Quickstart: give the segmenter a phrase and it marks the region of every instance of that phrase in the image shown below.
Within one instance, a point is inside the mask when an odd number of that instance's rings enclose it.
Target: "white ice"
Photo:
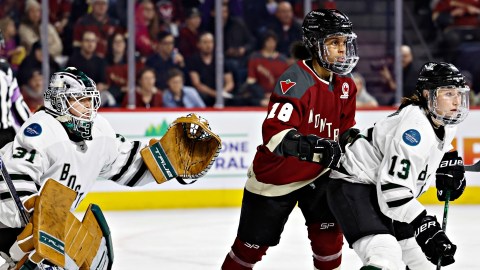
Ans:
[[[113,270],[149,269],[172,270],[204,270],[219,269],[235,237],[239,218],[240,208],[223,208],[221,209],[163,210],[153,211],[104,212],[112,233],[115,256]],[[287,223],[279,245],[269,249],[263,260],[257,264],[256,270],[288,270],[312,270],[311,253],[303,218],[299,210],[295,209]],[[480,270],[479,260],[480,252],[480,206],[463,206],[451,205],[448,219],[447,234],[458,247],[455,264],[441,268],[447,270]],[[342,270],[357,270],[361,267],[361,263],[354,252],[344,243]],[[428,206],[428,211],[436,215],[441,223],[443,212],[443,206]],[[432,263],[432,269],[436,268]]]

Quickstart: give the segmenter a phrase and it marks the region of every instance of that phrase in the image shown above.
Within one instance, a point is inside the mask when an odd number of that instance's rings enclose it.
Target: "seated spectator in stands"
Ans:
[[[179,36],[179,22],[175,16],[175,7],[170,0],[161,0],[156,2],[157,11],[159,16],[160,30],[162,32],[167,32],[171,34],[176,38]]]
[[[18,70],[17,77],[18,83],[20,87],[27,84],[30,78],[29,75],[35,70],[42,70],[42,63],[43,59],[42,50],[42,46],[40,41],[38,41],[33,44],[30,52],[20,65]],[[49,57],[49,73],[50,71],[49,78],[52,74],[60,69],[59,65],[54,61],[52,57]]]
[[[229,1],[223,1],[222,8],[223,35],[224,41],[224,47],[225,65],[228,65],[231,69],[234,75],[235,83],[240,86],[245,81],[247,72],[247,63],[249,54],[255,49],[256,41],[254,37],[250,32],[245,23],[241,17],[232,17],[229,13]],[[212,7],[210,23],[208,31],[215,34],[215,11]]]
[[[277,0],[268,0],[264,1],[244,1],[244,8],[245,8],[243,17],[248,27],[257,40],[261,42],[262,34],[267,30],[268,26],[273,24],[275,20],[275,15],[278,5]],[[258,47],[261,47],[261,44],[258,44]]]
[[[193,108],[197,107],[204,108],[205,104],[199,94],[195,88],[184,85],[184,75],[182,71],[177,69],[172,69],[168,71],[167,83],[168,87],[163,91],[163,103],[164,107],[175,108]]]
[[[267,27],[276,33],[279,38],[277,47],[278,51],[289,57],[290,57],[290,47],[293,42],[296,41],[302,40],[302,32],[301,25],[294,17],[292,5],[287,1],[281,1],[278,5],[276,10],[274,22]]]
[[[480,23],[480,2],[475,0],[439,0],[436,4],[432,16],[433,20],[440,29],[446,35],[445,38],[449,37],[459,41],[469,41],[471,40],[480,41],[480,29],[479,31]],[[455,32],[455,36],[450,36],[448,32]]]
[[[120,106],[123,100],[125,94],[128,90],[128,67],[126,49],[126,40],[122,33],[116,33],[109,41],[107,53],[106,58],[106,77],[108,88],[108,90],[115,100],[117,106]],[[143,63],[139,60],[137,60],[135,70],[141,70],[143,67]]]
[[[178,41],[178,48],[181,54],[186,58],[187,58],[199,51],[196,45],[197,45],[198,41],[199,31],[201,23],[201,18],[199,10],[196,8],[191,8],[193,9],[187,10],[185,22],[183,26],[180,30]]]
[[[0,57],[7,59],[13,71],[16,73],[20,64],[26,56],[26,52],[25,47],[17,45],[16,39],[17,31],[15,24],[15,22],[8,16],[0,20],[0,31],[2,31],[5,43],[3,49],[0,45]]]
[[[96,55],[97,38],[94,32],[90,31],[85,31],[82,36],[80,50],[74,53],[69,59],[66,66],[71,66],[84,71],[86,75],[92,79],[96,84],[97,88],[100,92],[102,101],[102,106],[115,106],[114,102],[115,100],[111,94],[107,91],[108,87],[106,83],[106,67],[107,67],[105,59],[101,58]]]
[[[365,81],[364,77],[359,73],[358,72],[354,72],[353,74],[352,72],[353,79],[357,89],[356,98],[356,107],[359,108],[367,108],[378,107],[378,103],[376,99],[371,95],[367,92]]]
[[[415,60],[410,47],[406,45],[402,45],[401,48],[402,63],[403,73],[403,97],[409,97],[414,93],[417,79],[420,69],[421,65]],[[392,99],[385,105],[394,105],[395,101],[395,96],[394,94],[397,90],[397,85],[395,81],[395,78],[391,70],[392,66],[388,61],[384,61],[380,66],[376,67],[372,66],[372,68],[375,68],[379,69],[380,74],[386,85],[387,90],[392,93]]]
[[[24,16],[20,24],[18,32],[20,40],[20,44],[24,46],[29,53],[32,47],[35,42],[40,40],[41,9],[40,4],[35,0],[27,0],[25,6],[25,11]],[[63,48],[61,40],[56,30],[53,25],[49,23],[48,26],[48,41],[49,53],[54,57],[61,56]]]
[[[113,19],[109,17],[107,13],[108,9],[108,0],[91,0],[91,13],[86,14],[78,19],[74,26],[74,46],[77,47],[81,46],[83,35],[86,31],[93,32],[96,36],[98,40],[96,47],[96,52],[99,57],[105,57],[106,52],[107,48],[107,44],[109,37],[113,36],[115,32],[124,31],[118,26],[118,21]]]
[[[242,87],[244,91],[239,94],[240,98],[246,99],[243,105],[252,106],[267,106],[272,92],[280,76],[288,67],[287,59],[285,55],[279,53],[276,49],[278,38],[276,34],[272,31],[268,31],[264,33],[262,48],[258,51],[251,54],[248,65],[248,76],[246,81],[246,85]]]
[[[43,98],[44,93],[43,78],[41,70],[33,69],[28,75],[29,79],[27,84],[21,87],[21,92],[26,103],[31,111],[34,112],[39,108],[44,105],[44,96]]]
[[[137,86],[135,93],[135,108],[147,108],[162,107],[163,102],[163,98],[162,93],[155,85],[155,71],[150,68],[145,68],[138,73],[137,80]],[[129,104],[128,95],[125,95],[122,103],[122,107],[125,107]]]
[[[191,57],[188,61],[187,65],[191,82],[193,86],[198,90],[207,107],[210,107],[214,105],[216,100],[216,69],[214,51],[214,36],[208,32],[200,33],[198,45],[199,52]],[[233,95],[231,94],[235,86],[232,72],[225,64],[224,69],[224,75],[223,79],[224,83],[222,95],[227,99],[225,103],[228,104]]]
[[[162,90],[166,88],[167,71],[172,68],[177,68],[181,69],[185,68],[185,63],[184,58],[178,51],[175,47],[175,43],[174,36],[167,32],[163,32],[159,34],[158,39],[159,44],[158,44],[156,53],[150,56],[147,60],[145,64],[146,66],[151,68],[155,71],[156,77],[156,86]]]
[[[159,32],[160,32],[158,16],[156,13],[155,4],[150,0],[144,0],[139,3],[136,8],[135,37],[135,47],[138,52],[140,52],[141,56],[146,58],[153,54],[157,45],[155,40]]]

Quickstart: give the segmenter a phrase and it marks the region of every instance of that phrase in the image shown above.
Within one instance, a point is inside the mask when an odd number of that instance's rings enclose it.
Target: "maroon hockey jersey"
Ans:
[[[299,61],[283,73],[279,79],[272,94],[268,108],[268,113],[262,127],[263,144],[257,147],[257,151],[253,163],[253,171],[257,181],[267,184],[282,185],[300,181],[313,180],[321,174],[324,169],[322,165],[312,162],[302,161],[292,156],[286,157],[278,151],[277,147],[287,132],[293,128],[303,135],[313,134],[325,138],[334,139],[338,141],[338,137],[346,130],[355,125],[356,87],[350,75],[342,76],[334,74],[329,82],[318,77],[311,67],[311,60]]]

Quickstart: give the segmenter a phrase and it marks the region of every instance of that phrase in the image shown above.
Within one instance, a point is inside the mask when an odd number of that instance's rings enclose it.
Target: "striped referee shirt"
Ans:
[[[16,79],[13,75],[13,72],[8,63],[4,59],[0,59],[0,130],[9,128],[14,126],[14,124],[22,125],[31,114],[30,110],[25,102],[21,93]]]

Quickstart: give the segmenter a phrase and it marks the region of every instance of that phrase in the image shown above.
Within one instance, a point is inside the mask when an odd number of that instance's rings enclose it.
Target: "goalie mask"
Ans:
[[[44,100],[47,111],[54,116],[76,135],[86,140],[91,140],[92,136],[91,132],[94,120],[97,114],[97,111],[100,105],[100,95],[93,80],[88,77],[82,72],[73,67],[69,67],[64,70],[53,74],[50,80],[48,88],[44,95]]]
[[[464,77],[454,65],[447,63],[443,63],[427,62],[422,68],[417,81],[416,90],[421,98],[422,102],[429,112],[435,122],[441,125],[451,125],[460,123],[466,118],[469,112],[469,93],[470,89],[467,84]],[[426,98],[423,94],[424,90],[428,90],[428,95]]]
[[[312,11],[307,14],[303,22],[302,28],[303,34],[303,41],[305,45],[309,50],[311,54],[321,66],[330,71],[342,75],[349,74],[356,65],[358,61],[356,41],[357,36],[352,30],[352,23],[346,15],[335,9],[318,9]],[[335,56],[330,51],[337,50],[340,54]]]

